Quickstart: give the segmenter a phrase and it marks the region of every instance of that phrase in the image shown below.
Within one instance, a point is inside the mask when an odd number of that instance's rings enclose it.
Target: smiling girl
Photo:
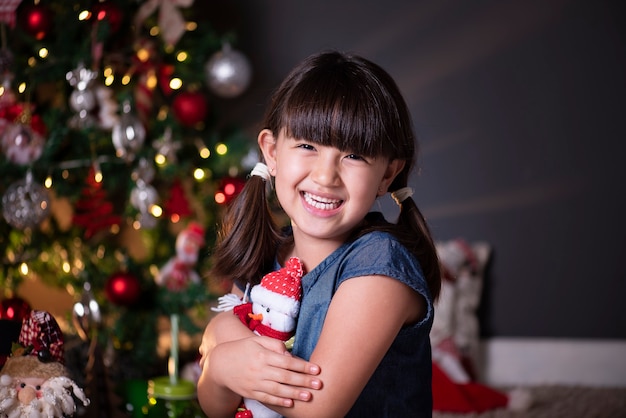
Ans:
[[[227,213],[214,255],[213,277],[232,279],[234,292],[240,294],[246,283],[256,284],[265,273],[278,269],[291,257],[299,257],[307,273],[302,279],[303,294],[292,353],[280,341],[254,335],[230,312],[218,314],[207,326],[201,348],[203,370],[198,386],[198,399],[209,417],[234,417],[242,397],[256,399],[286,417],[398,417],[403,416],[424,417],[432,415],[430,331],[433,318],[433,301],[440,289],[439,263],[430,233],[407,185],[416,157],[416,143],[407,106],[393,79],[380,67],[364,58],[332,51],[310,56],[294,69],[275,92],[257,140],[266,165],[256,167],[246,185]],[[376,199],[390,192],[401,208],[397,223],[389,223],[378,213],[369,213]],[[280,206],[291,222],[281,230],[271,215],[267,192],[272,183]]]

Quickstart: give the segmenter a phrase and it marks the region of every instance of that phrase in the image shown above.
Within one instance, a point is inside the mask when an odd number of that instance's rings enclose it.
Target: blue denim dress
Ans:
[[[318,340],[330,302],[338,287],[346,280],[368,275],[384,275],[401,281],[422,295],[427,303],[427,313],[420,322],[402,329],[396,337],[392,345],[347,416],[354,417],[396,418],[401,417],[432,417],[432,362],[429,335],[433,319],[433,305],[421,267],[413,255],[393,236],[384,232],[372,232],[341,246],[302,279],[303,295],[293,349],[293,355],[309,360]],[[384,314],[384,306],[377,306],[378,314]]]

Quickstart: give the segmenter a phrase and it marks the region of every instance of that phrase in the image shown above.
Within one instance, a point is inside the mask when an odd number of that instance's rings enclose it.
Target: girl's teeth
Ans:
[[[304,193],[304,197],[306,202],[310,205],[318,209],[323,210],[330,210],[338,207],[342,200],[331,199],[312,195],[308,193]]]

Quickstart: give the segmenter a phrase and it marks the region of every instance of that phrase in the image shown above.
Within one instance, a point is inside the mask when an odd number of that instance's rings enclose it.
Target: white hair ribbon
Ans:
[[[391,193],[391,196],[394,200],[398,206],[400,206],[404,200],[405,200],[413,195],[413,189],[410,187],[404,187],[402,188],[397,190]]]
[[[258,162],[253,169],[250,174],[252,176],[258,176],[262,178],[267,182],[271,184],[271,176],[270,171],[267,165],[261,162]]]

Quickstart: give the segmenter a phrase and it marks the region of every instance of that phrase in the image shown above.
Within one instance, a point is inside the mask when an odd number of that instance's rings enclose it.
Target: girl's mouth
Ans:
[[[343,201],[339,199],[334,199],[313,195],[307,192],[302,193],[304,199],[306,203],[315,208],[321,210],[332,210],[337,208],[341,205]]]

